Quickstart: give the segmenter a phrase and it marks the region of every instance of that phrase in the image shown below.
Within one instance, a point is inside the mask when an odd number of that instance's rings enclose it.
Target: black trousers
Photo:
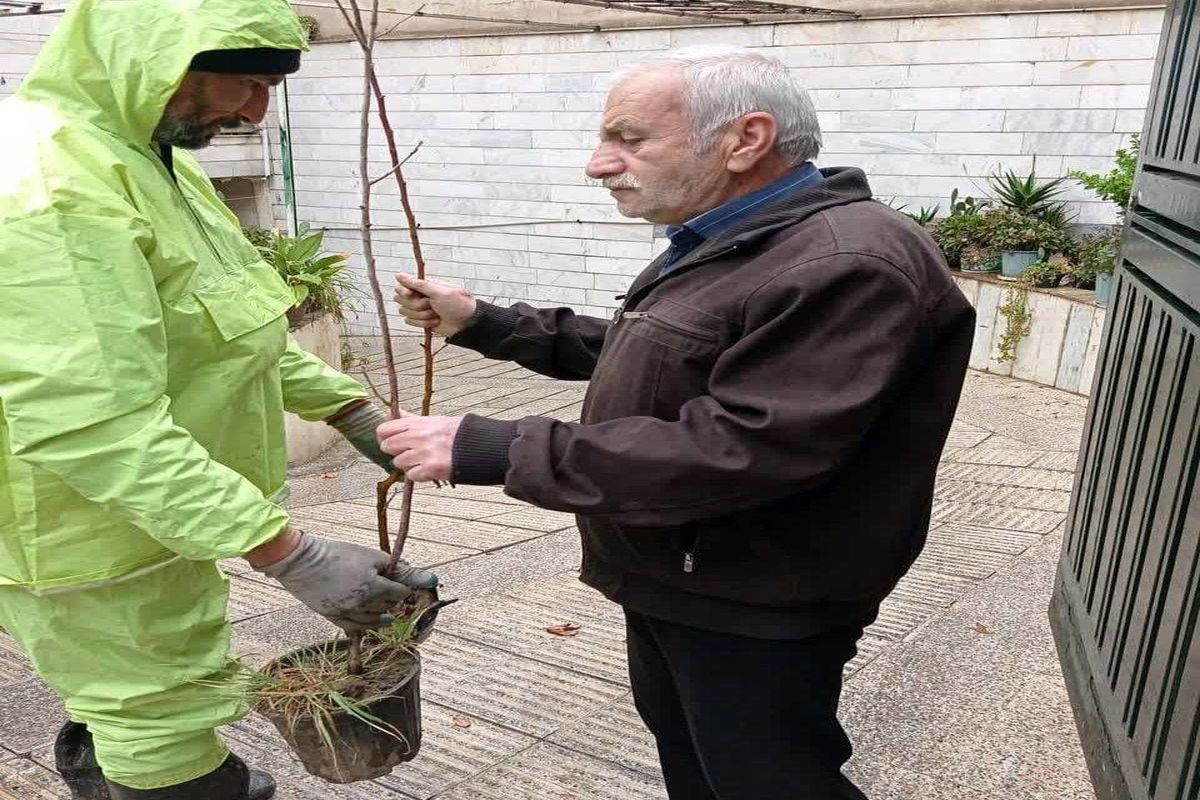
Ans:
[[[627,642],[630,675],[636,707],[656,740],[669,798],[678,800],[867,800],[865,796],[840,770],[851,754],[851,744],[837,718],[843,667],[855,654],[861,626],[796,641],[765,640],[700,630],[651,618],[626,610]]]

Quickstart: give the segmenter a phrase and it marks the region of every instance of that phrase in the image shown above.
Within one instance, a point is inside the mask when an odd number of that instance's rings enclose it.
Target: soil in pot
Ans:
[[[255,709],[271,720],[310,773],[331,782],[346,783],[385,776],[396,766],[417,756],[421,741],[420,691],[419,687],[420,659],[413,646],[368,635],[363,642],[363,674],[350,676],[348,669],[348,640],[340,639],[296,650],[271,662],[262,671],[262,685],[255,689]]]

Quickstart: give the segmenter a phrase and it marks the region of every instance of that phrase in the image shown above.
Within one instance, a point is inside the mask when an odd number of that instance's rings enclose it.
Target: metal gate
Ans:
[[[1175,0],[1167,9],[1143,143],[1143,153],[1097,373],[1050,618],[1094,784],[1100,800],[1197,800],[1200,796],[1200,506],[1197,477],[1200,460],[1200,350],[1200,0]]]

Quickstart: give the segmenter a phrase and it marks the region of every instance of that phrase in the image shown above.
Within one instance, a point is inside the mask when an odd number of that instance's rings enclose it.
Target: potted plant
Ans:
[[[1001,253],[1001,278],[1015,281],[1027,267],[1039,261],[1044,253],[1048,255],[1061,252],[1069,247],[1069,238],[1062,228],[1044,220],[1007,208],[989,211],[983,215],[983,234],[988,245]]]
[[[1115,152],[1116,166],[1108,173],[1103,175],[1076,170],[1071,172],[1070,176],[1095,193],[1101,198],[1118,205],[1120,219],[1124,220],[1130,201],[1130,197],[1136,174],[1140,144],[1140,134],[1132,134],[1128,147],[1118,148]]]
[[[932,230],[933,237],[945,255],[949,264],[967,271],[991,271],[992,258],[985,244],[983,212],[989,205],[988,201],[979,201],[970,197],[960,200],[956,189],[951,196],[950,215],[935,224]]]
[[[928,228],[936,220],[941,209],[940,205],[935,205],[931,207],[922,206],[915,212],[901,211],[908,217],[921,227]]]
[[[1106,233],[1085,238],[1075,249],[1073,264],[1068,277],[1072,284],[1080,288],[1094,288],[1097,305],[1106,306],[1110,298],[1113,275],[1118,259],[1121,240],[1120,232],[1115,230]]]
[[[1133,134],[1127,147],[1118,148],[1115,153],[1116,166],[1104,175],[1075,170],[1070,175],[1100,197],[1117,205],[1119,219],[1123,225],[1129,207],[1137,170],[1140,147],[1140,134]],[[1094,283],[1097,305],[1106,306],[1110,298],[1113,274],[1118,261],[1121,235],[1119,227],[1087,240],[1079,248],[1078,267],[1081,284]]]
[[[343,253],[326,253],[322,250],[324,231],[312,231],[307,223],[301,223],[297,235],[293,237],[279,231],[250,228],[244,230],[247,237],[257,248],[265,261],[270,264],[292,289],[296,300],[295,305],[288,312],[289,325],[296,330],[321,315],[329,315],[339,322],[343,317],[342,296],[357,289],[343,274],[348,256]]]
[[[430,634],[439,609],[453,601],[437,602],[435,590],[419,590],[395,610],[397,618],[390,626],[363,634],[355,651],[351,639],[335,639],[296,649],[255,669],[238,662],[226,676],[201,683],[247,701],[275,726],[309,773],[337,784],[379,778],[417,755],[421,744],[420,683],[421,664],[418,647]]]
[[[431,594],[410,605],[391,627],[365,634],[360,647],[361,668],[351,669],[350,640],[333,640],[295,650],[271,661],[260,672],[246,671],[244,694],[275,726],[309,773],[337,784],[379,778],[417,755],[421,744],[420,683],[420,661],[417,645],[429,634],[437,608],[445,603],[430,602]]]
[[[1029,216],[1045,218],[1047,214],[1051,215],[1051,221],[1057,221],[1059,215],[1064,214],[1065,204],[1056,199],[1063,193],[1062,183],[1067,179],[1061,178],[1039,183],[1034,173],[1021,177],[1010,170],[1003,173],[993,173],[988,179],[995,199],[1002,207],[1016,211]]]

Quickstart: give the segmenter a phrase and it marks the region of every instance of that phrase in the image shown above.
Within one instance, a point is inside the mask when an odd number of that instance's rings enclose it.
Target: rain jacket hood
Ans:
[[[204,51],[263,47],[298,50],[307,48],[307,41],[299,20],[285,0],[77,0],[43,49],[17,95],[50,105],[101,129],[140,143],[148,143],[167,103],[181,83],[194,56]]]
[[[284,0],[78,0],[65,16],[17,94],[0,104],[0,358],[0,583],[55,592],[111,582],[182,558],[200,561],[237,556],[281,533],[289,518],[279,504],[286,492],[285,410],[315,421],[366,395],[363,387],[297,346],[283,316],[296,297],[249,242],[192,154],[175,149],[171,173],[149,138],[196,52],[243,47],[303,48],[304,36],[295,14]]]

